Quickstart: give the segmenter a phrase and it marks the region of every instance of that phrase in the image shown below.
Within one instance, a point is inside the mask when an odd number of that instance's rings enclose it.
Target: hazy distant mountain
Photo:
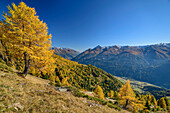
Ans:
[[[166,88],[170,88],[170,83],[168,83],[167,79],[168,75],[170,78],[170,73],[168,73],[169,70],[162,72],[162,68],[168,69],[166,68],[170,69],[169,65],[165,63],[168,63],[170,59],[170,43],[165,44],[161,42],[161,44],[142,46],[110,46],[104,47],[98,46],[92,49],[89,49],[83,52],[71,60],[84,64],[91,64],[98,67],[103,69],[108,72],[117,76],[123,76],[139,80],[141,80],[149,82],[166,87]],[[161,76],[161,80],[159,80],[159,76]],[[162,83],[165,82],[167,83]]]
[[[55,54],[67,59],[71,59],[78,55],[80,53],[77,51],[72,49],[66,48],[60,48],[54,47],[53,46],[52,51],[53,49]]]

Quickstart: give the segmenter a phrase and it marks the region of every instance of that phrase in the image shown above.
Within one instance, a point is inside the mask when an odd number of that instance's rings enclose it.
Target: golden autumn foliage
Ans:
[[[157,105],[157,102],[153,94],[151,97],[151,102],[154,106],[156,109]]]
[[[167,105],[166,107],[166,103],[163,96],[158,102],[159,106],[162,108],[166,109]]]
[[[100,99],[104,99],[104,94],[102,89],[98,84],[94,92],[97,94]]]
[[[114,96],[114,91],[112,89],[110,92],[110,98],[113,98]]]
[[[118,98],[120,102],[120,106],[121,105],[126,109],[131,109],[132,111],[132,107],[134,112],[135,112],[139,110],[142,110],[144,107],[136,97],[136,96],[133,90],[130,85],[130,81],[128,80],[126,84],[121,87],[118,94]]]
[[[67,77],[65,78],[63,78],[61,82],[63,86],[64,85],[68,85],[67,86],[69,85],[67,79],[69,78]]]
[[[31,71],[32,69],[34,74],[38,73],[46,74],[51,75],[49,74],[54,74],[55,66],[53,65],[54,61],[53,57],[51,57],[53,53],[53,51],[48,50],[51,46],[51,34],[48,35],[48,28],[46,24],[42,21],[40,21],[39,16],[36,15],[36,12],[34,8],[29,7],[23,2],[22,2],[17,6],[13,2],[12,7],[8,6],[8,14],[6,13],[3,14],[4,18],[5,18],[3,22],[1,22],[2,29],[1,36],[2,36],[1,40],[5,45],[10,52],[8,53],[12,56],[16,58],[20,58],[24,63],[24,68],[23,72],[26,76],[31,66]]]

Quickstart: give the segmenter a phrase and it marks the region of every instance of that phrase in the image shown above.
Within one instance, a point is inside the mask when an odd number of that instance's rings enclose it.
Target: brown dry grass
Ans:
[[[11,113],[16,112],[20,113],[24,112],[29,113],[76,113],[125,113],[128,111],[117,111],[114,109],[110,108],[106,106],[99,107],[95,106],[91,107],[88,105],[88,101],[93,102],[84,98],[79,98],[74,96],[70,93],[62,93],[57,91],[53,88],[48,85],[45,85],[49,82],[48,81],[35,77],[31,77],[30,75],[25,79],[21,77],[14,73],[6,73],[2,71],[0,71],[0,112],[7,112]]]

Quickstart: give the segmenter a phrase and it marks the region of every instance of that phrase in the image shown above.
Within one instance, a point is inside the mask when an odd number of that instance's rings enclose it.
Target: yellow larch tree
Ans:
[[[166,103],[163,96],[158,102],[159,106],[162,108],[166,109],[167,105],[166,107]]]
[[[40,21],[39,16],[36,15],[36,13],[35,9],[28,6],[23,2],[22,2],[17,6],[13,2],[12,7],[8,6],[8,13],[4,13],[3,16],[4,16],[4,20],[2,21],[4,29],[4,33],[3,31],[2,36],[4,42],[8,42],[8,46],[10,51],[10,55],[14,56],[15,58],[19,57],[21,61],[22,60],[23,60],[25,65],[24,66],[23,74],[26,76],[30,68],[30,67],[34,67],[37,70],[42,72],[43,73],[53,74],[54,72],[54,64],[53,66],[54,60],[52,56],[53,52],[48,49],[51,47],[51,34],[48,34],[48,28],[46,24],[42,21]]]
[[[124,105],[122,106],[126,109],[132,108],[133,106],[133,111],[140,110],[142,110],[144,107],[136,97],[136,96],[133,90],[130,85],[130,81],[128,80],[126,84],[121,87],[118,93],[118,97],[120,105]]]
[[[151,97],[151,102],[154,106],[155,109],[157,106],[157,102],[153,94]]]
[[[100,99],[104,99],[104,94],[102,89],[98,84],[94,92],[97,94]]]
[[[11,57],[9,53],[10,53],[9,48],[10,45],[8,39],[6,38],[4,38],[4,34],[8,32],[5,31],[5,29],[7,25],[4,24],[3,21],[0,20],[0,29],[1,27],[0,32],[0,53],[2,57],[3,60],[6,61],[7,65],[9,62],[8,62],[10,58],[8,57]]]
[[[112,89],[110,92],[110,98],[113,98],[114,96],[114,91]]]

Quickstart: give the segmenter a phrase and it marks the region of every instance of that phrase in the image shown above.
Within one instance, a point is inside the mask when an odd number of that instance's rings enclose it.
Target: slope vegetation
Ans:
[[[116,90],[121,87],[122,83],[110,74],[106,72],[99,68],[97,68],[91,65],[85,65],[79,64],[76,62],[68,60],[56,55],[55,57],[56,59],[56,64],[57,66],[55,72],[56,70],[56,75],[60,80],[62,83],[63,84],[74,86],[80,89],[88,90],[93,92],[97,85],[100,85],[102,88],[105,94],[111,90],[117,91]]]
[[[108,112],[113,113],[122,113],[126,111],[117,111],[114,109],[103,105],[99,106],[94,106],[92,107],[88,104],[92,103],[96,103],[94,102],[96,101],[88,100],[85,98],[80,98],[73,96],[71,92],[60,92],[56,91],[53,87],[49,85],[44,82],[44,80],[36,77],[34,77],[34,81],[29,77],[25,79],[19,76],[8,67],[4,68],[4,66],[1,66],[0,70],[0,112],[9,112],[11,113],[16,112],[43,113],[55,113],[53,112],[61,113],[65,112],[66,113],[74,112],[75,113],[82,113],[87,112],[92,113],[96,112],[97,113],[104,113]],[[32,75],[27,75],[30,76]]]

